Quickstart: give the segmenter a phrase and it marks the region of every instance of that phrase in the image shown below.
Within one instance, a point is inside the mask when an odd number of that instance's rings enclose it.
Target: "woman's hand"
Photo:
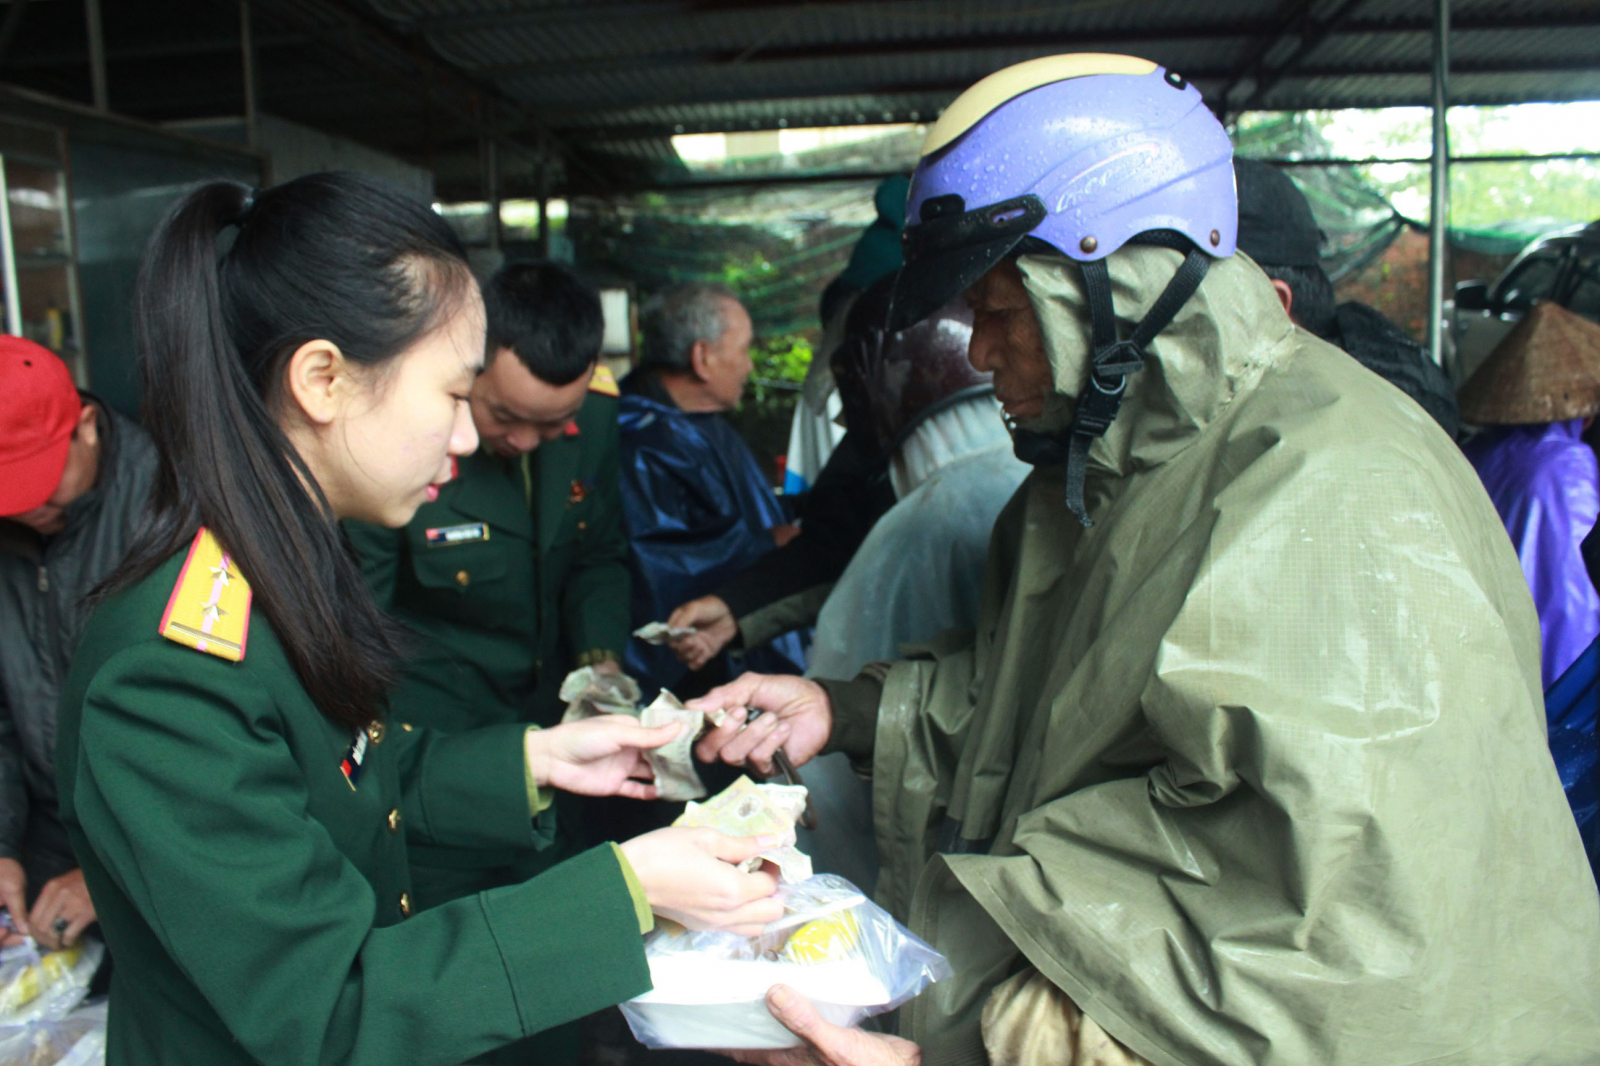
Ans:
[[[919,1066],[921,1059],[918,1045],[897,1037],[834,1025],[823,1019],[810,1002],[786,986],[778,985],[768,991],[766,999],[769,1010],[776,1019],[803,1041],[800,1047],[775,1050],[737,1050],[719,1052],[739,1062],[764,1066]]]
[[[81,869],[75,869],[46,882],[28,918],[28,926],[39,943],[48,948],[61,949],[75,942],[84,931],[97,920],[95,909],[86,886]]]
[[[645,834],[620,845],[645,891],[653,912],[695,930],[719,929],[753,937],[784,914],[783,906],[773,897],[779,883],[770,873],[744,873],[735,866],[780,843],[779,837],[733,838],[707,828],[672,827]]]
[[[725,722],[705,735],[696,748],[697,757],[706,762],[721,760],[734,765],[754,764],[762,773],[771,773],[772,756],[781,745],[796,767],[820,753],[832,731],[832,710],[827,691],[813,681],[790,675],[763,675],[747,673],[685,705],[692,710],[726,712]],[[766,712],[746,728],[747,707]]]
[[[525,757],[536,784],[574,793],[595,796],[617,795],[642,800],[655,799],[657,794],[651,769],[643,753],[673,740],[681,727],[676,723],[648,729],[628,715],[603,715],[542,730],[529,730],[524,737]]]
[[[694,628],[697,632],[670,642],[670,646],[676,657],[693,671],[700,670],[738,635],[738,629],[730,608],[721,598],[713,595],[702,597],[684,604],[675,609],[667,620],[668,626],[674,628]]]

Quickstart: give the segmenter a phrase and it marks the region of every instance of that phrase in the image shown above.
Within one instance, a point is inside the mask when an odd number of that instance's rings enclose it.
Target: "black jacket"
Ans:
[[[1333,334],[1324,338],[1342,348],[1365,366],[1405,392],[1436,420],[1453,440],[1459,435],[1459,411],[1455,392],[1446,374],[1429,356],[1427,351],[1410,338],[1401,328],[1375,309],[1353,300],[1337,307]]]
[[[860,436],[847,432],[833,452],[812,489],[801,497],[802,533],[783,547],[773,550],[725,584],[716,594],[728,605],[740,628],[739,638],[745,646],[757,645],[783,632],[811,625],[830,591],[877,520],[897,501],[884,463],[862,448]]]
[[[48,880],[77,866],[58,816],[54,761],[58,697],[87,614],[84,599],[122,560],[147,508],[157,464],[156,450],[142,428],[86,394],[100,410],[101,465],[94,488],[69,506],[64,530],[47,540],[21,524],[0,519],[0,726],[0,857],[22,860],[32,893]]]

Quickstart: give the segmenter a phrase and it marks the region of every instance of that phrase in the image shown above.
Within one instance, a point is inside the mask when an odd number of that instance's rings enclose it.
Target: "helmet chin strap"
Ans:
[[[1066,504],[1085,528],[1092,526],[1083,498],[1088,452],[1094,440],[1104,435],[1118,414],[1130,375],[1143,369],[1147,346],[1163,330],[1205,279],[1211,258],[1184,239],[1186,258],[1153,306],[1127,338],[1119,340],[1108,265],[1104,259],[1081,263],[1090,315],[1093,353],[1085,386],[1078,398],[1072,424],[1063,433],[1051,435],[1018,429],[1014,436],[1014,451],[1020,460],[1035,465],[1066,464]],[[1173,246],[1163,235],[1149,234],[1140,242]]]

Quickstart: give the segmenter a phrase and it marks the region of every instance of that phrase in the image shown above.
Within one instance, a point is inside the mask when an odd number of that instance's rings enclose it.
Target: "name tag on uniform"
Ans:
[[[490,540],[490,528],[483,522],[445,527],[429,528],[425,529],[425,538],[430,548]]]
[[[368,737],[366,731],[358,731],[353,743],[341,761],[340,767],[353,791],[361,775],[364,759],[368,746]]]

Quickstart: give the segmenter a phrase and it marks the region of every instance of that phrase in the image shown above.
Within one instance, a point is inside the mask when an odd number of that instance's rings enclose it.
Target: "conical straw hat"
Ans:
[[[1462,420],[1479,425],[1548,423],[1600,414],[1600,326],[1546,300],[1535,305],[1528,315],[1494,349],[1458,392]]]

